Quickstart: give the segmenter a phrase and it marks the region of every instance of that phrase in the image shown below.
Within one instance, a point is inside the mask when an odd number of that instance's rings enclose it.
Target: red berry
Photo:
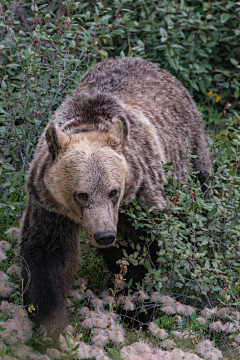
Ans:
[[[64,31],[61,32],[64,33]]]
[[[226,212],[222,211],[222,215],[223,214]]]
[[[41,24],[40,20],[39,22],[38,20],[38,24]]]
[[[69,30],[69,28],[66,29]]]
[[[49,82],[51,82],[50,78],[48,81]]]
[[[98,46],[98,49],[101,50],[101,48],[102,47]]]
[[[56,50],[53,51],[56,52]]]
[[[33,19],[32,24],[35,24],[35,21]]]
[[[216,240],[213,240],[213,242],[216,242]]]
[[[7,92],[8,95],[10,95],[10,92]]]
[[[63,24],[65,24],[65,21],[63,21]]]
[[[73,6],[74,6],[74,3],[70,4]]]
[[[54,41],[54,44],[57,44],[57,41]]]
[[[230,196],[228,196],[228,199],[230,199]]]
[[[117,17],[116,13],[114,16],[115,17]]]
[[[110,33],[113,31],[110,29],[109,32]]]
[[[224,275],[222,272],[221,275]]]
[[[231,214],[228,214],[228,218],[230,215]]]
[[[120,19],[120,16],[116,17],[119,19]]]
[[[59,26],[58,28],[55,29],[58,30],[59,30]]]
[[[8,21],[7,23],[6,21],[6,25],[9,25]]]
[[[189,189],[187,190],[191,190],[191,186],[187,188]]]

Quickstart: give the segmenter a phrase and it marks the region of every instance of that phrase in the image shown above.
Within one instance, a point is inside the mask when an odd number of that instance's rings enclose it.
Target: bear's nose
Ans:
[[[116,233],[112,231],[108,231],[106,232],[102,232],[95,234],[94,233],[94,237],[97,243],[100,245],[104,246],[112,244],[115,240],[116,236]]]

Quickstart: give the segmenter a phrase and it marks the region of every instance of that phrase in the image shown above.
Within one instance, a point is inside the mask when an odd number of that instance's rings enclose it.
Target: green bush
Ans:
[[[134,265],[142,264],[149,270],[143,282],[147,291],[155,290],[173,295],[181,302],[186,301],[211,308],[218,305],[222,302],[238,305],[238,299],[240,292],[239,282],[240,270],[240,250],[239,246],[240,232],[239,216],[240,206],[240,194],[239,190],[240,178],[238,174],[240,155],[240,136],[237,134],[236,147],[229,146],[228,159],[224,158],[226,148],[222,148],[221,142],[212,143],[212,150],[213,164],[216,169],[214,176],[212,176],[208,190],[203,193],[195,172],[189,168],[188,182],[184,184],[171,177],[165,187],[165,191],[169,209],[158,215],[154,214],[154,208],[142,210],[134,200],[131,206],[122,207],[121,211],[126,213],[136,229],[141,228],[146,231],[146,237],[140,237],[146,242],[142,249],[139,244],[130,243],[134,251],[129,257],[123,249],[124,258]],[[158,254],[159,268],[154,268],[149,251],[149,247],[153,241],[157,241],[160,249]],[[235,164],[235,173],[229,169],[229,161]],[[166,171],[171,171],[171,163],[164,166]]]

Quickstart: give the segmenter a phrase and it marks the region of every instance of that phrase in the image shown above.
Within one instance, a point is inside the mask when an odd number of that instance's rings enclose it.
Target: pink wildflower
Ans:
[[[142,290],[140,290],[134,294],[137,298],[139,301],[143,301],[149,299],[149,296]]]
[[[96,335],[92,337],[92,341],[97,347],[102,348],[103,348],[103,347],[108,341],[108,337],[106,336],[100,335]]]
[[[97,356],[97,360],[111,360],[109,357],[103,354],[104,355],[100,355],[98,358]]]
[[[220,332],[224,330],[223,325],[221,322],[222,321],[215,321],[217,322],[212,322],[209,326],[209,328],[217,332]]]
[[[185,358],[185,353],[180,349],[174,349],[171,353],[172,355],[174,360],[181,360]]]
[[[68,325],[64,328],[63,332],[64,330],[64,333],[69,333],[73,335],[74,335],[75,331],[76,331],[72,325]]]
[[[0,295],[3,297],[7,297],[13,290],[13,288],[9,287],[7,283],[6,282],[4,283],[0,282]]]
[[[141,354],[145,354],[150,353],[152,352],[152,348],[151,345],[142,340],[139,340],[139,341],[132,344],[132,347],[135,352],[140,355]]]
[[[216,315],[218,318],[225,318],[228,314],[229,316],[230,310],[228,307],[225,307],[220,309],[216,312],[215,316]]]
[[[14,353],[16,357],[16,358],[21,359],[26,358],[31,356],[33,352],[33,349],[30,347],[26,345],[19,345],[14,349]],[[5,360],[5,358],[3,359]]]
[[[223,330],[228,333],[232,333],[236,331],[236,324],[228,322],[223,325]]]
[[[93,298],[95,299],[91,299],[91,302],[94,307],[94,308],[98,309],[102,309],[104,304],[103,305],[103,301],[102,300],[98,298]]]
[[[94,327],[93,320],[92,318],[87,318],[82,322],[82,326],[86,328],[89,328],[90,329]]]
[[[20,229],[16,227],[12,227],[8,229],[5,233],[9,239],[18,239],[20,231]]]
[[[21,277],[21,268],[15,265],[12,265],[12,266],[8,268],[7,273],[8,274],[11,276],[14,276]]]
[[[200,342],[196,345],[196,349],[201,355],[205,355],[207,352],[211,351],[214,347],[213,342],[209,340],[205,340],[205,341]]]
[[[179,314],[184,314],[185,307],[186,306],[180,303],[181,302],[176,302],[175,304],[176,312]]]
[[[149,328],[151,332],[152,332],[154,336],[162,340],[166,338],[168,335],[168,334],[164,329],[160,329],[154,322],[152,322],[149,324]]]
[[[112,318],[112,319],[116,321],[119,317],[119,315],[117,313],[113,312],[108,312],[108,316]]]
[[[90,356],[93,357],[99,358],[97,357],[104,355],[105,355],[103,349],[98,348],[98,347],[94,345],[92,346],[91,347]]]
[[[66,342],[65,338],[60,334],[59,339],[59,344],[62,351],[69,351],[69,349]]]
[[[163,305],[167,306],[171,306],[175,304],[175,299],[167,295],[168,296],[164,296],[160,297],[160,301]]]
[[[0,310],[4,313],[6,313],[10,311],[10,310],[13,306],[12,304],[7,301],[2,301],[0,306]]]
[[[195,319],[199,321],[199,323],[204,324],[207,322],[205,318],[203,317],[198,317]]]
[[[87,284],[87,282],[84,278],[80,277],[75,281],[75,284],[81,287],[85,287]]]
[[[159,292],[156,291],[151,294],[151,298],[150,298],[152,302],[159,302],[161,297]]]
[[[186,305],[184,309],[184,313],[182,313],[186,316],[190,316],[193,315],[196,311],[196,309],[195,308],[188,305]]]
[[[215,313],[216,312],[216,308],[212,309],[206,308],[205,309],[201,311],[201,313],[203,316],[203,317],[207,318],[207,319],[212,317]]]
[[[84,342],[78,342],[80,343],[76,343],[76,345],[79,344],[79,346],[77,350],[76,351],[78,360],[79,359],[85,359],[90,358],[90,356],[91,346],[87,344]]]
[[[161,348],[162,347],[166,349],[172,349],[176,344],[175,345],[174,340],[166,339],[168,340],[164,340],[161,344]]]
[[[86,290],[85,294],[86,298],[90,298],[88,299],[92,298],[91,299],[97,298],[96,297],[90,289],[89,289],[87,290]]]
[[[176,337],[179,339],[182,339],[183,337],[183,333],[181,331],[173,330],[170,332]]]
[[[0,271],[0,282],[6,282],[9,278],[4,272]]]
[[[82,301],[84,299],[84,295],[82,294],[80,294],[79,290],[77,291],[72,291],[71,290],[70,295],[74,301]]]
[[[83,307],[82,309],[81,307],[80,314],[83,316],[89,316],[89,311],[90,311],[88,307]]]
[[[0,241],[0,249],[5,250],[3,251],[8,251],[11,247],[11,246],[8,242],[3,240],[4,241]]]
[[[130,301],[127,301],[124,306],[123,309],[127,311],[133,311],[135,308],[134,304]]]
[[[220,360],[218,359],[223,357],[223,356],[222,352],[219,350],[215,348],[212,349],[212,350],[205,355],[206,359],[215,360]]]
[[[110,296],[107,296],[103,298],[103,300],[104,304],[108,305],[113,304],[115,304],[115,300],[114,297]]]
[[[161,307],[161,310],[167,314],[168,315],[177,313],[176,312],[176,310],[174,306],[172,306],[168,305],[170,306]]]
[[[184,360],[199,360],[199,357],[196,355],[192,353],[189,353],[185,356]]]
[[[109,336],[109,337],[113,342],[118,343],[122,343],[126,340],[124,338],[125,332],[123,328],[122,329],[120,328],[115,327],[114,329],[110,331]]]
[[[52,359],[57,359],[55,360],[62,359],[61,353],[60,351],[56,349],[50,348],[51,349],[47,349],[47,355]]]
[[[1,262],[7,259],[7,257],[5,253],[1,248],[0,251],[0,262]]]

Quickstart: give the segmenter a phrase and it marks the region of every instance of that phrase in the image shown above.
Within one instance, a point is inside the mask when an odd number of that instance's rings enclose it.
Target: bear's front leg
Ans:
[[[25,306],[33,305],[35,310],[28,314],[38,327],[41,323],[47,327],[48,334],[57,340],[58,336],[64,325],[65,315],[65,301],[66,293],[70,278],[76,268],[79,254],[79,225],[64,216],[48,211],[29,199],[21,226],[20,236],[19,251],[22,258],[23,296]]]

